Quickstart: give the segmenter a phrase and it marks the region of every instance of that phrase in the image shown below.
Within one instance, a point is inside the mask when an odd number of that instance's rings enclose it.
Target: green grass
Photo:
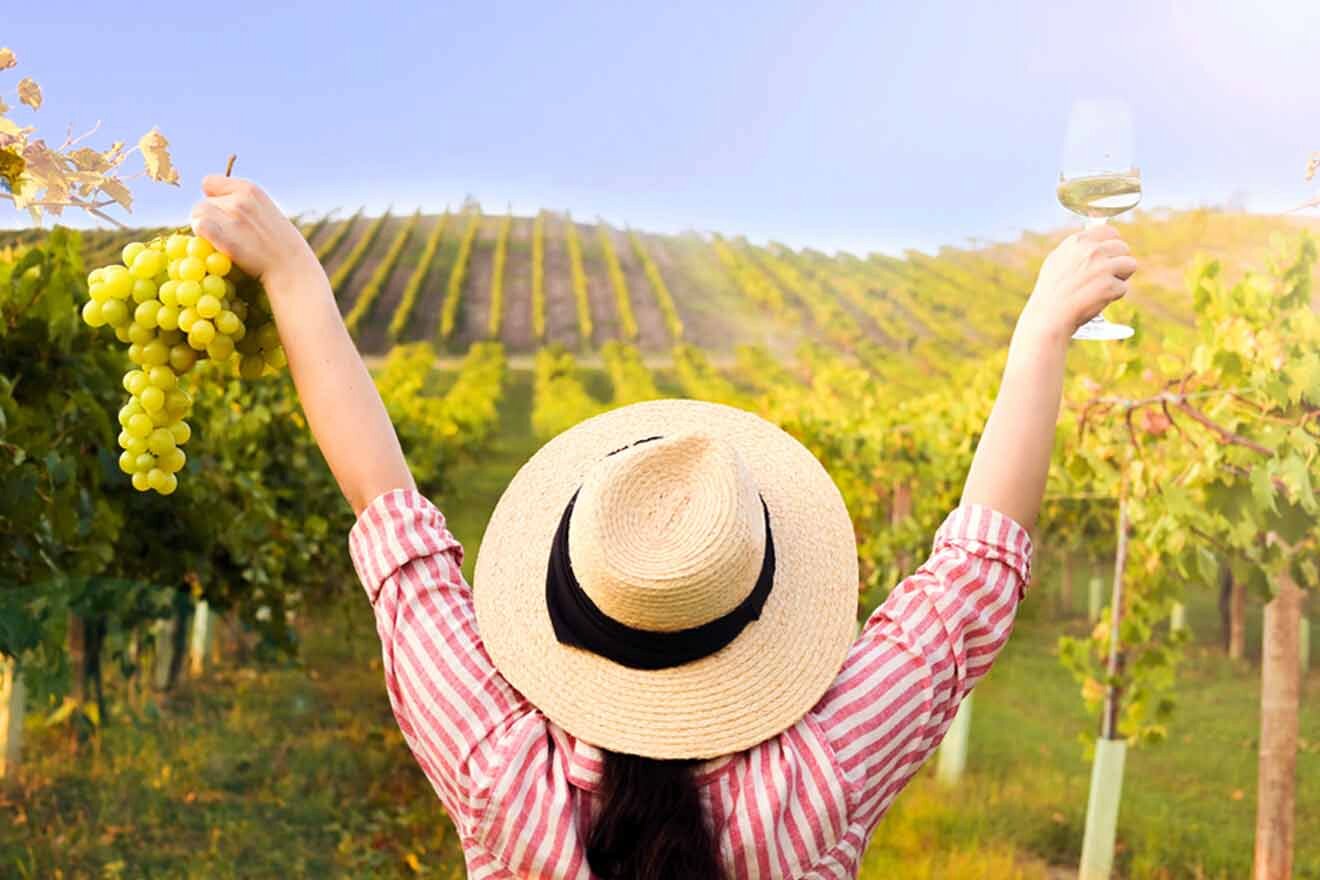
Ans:
[[[457,837],[394,724],[382,683],[377,636],[365,599],[354,583],[345,599],[302,627],[303,651],[298,663],[222,668],[183,685],[175,696],[134,716],[122,701],[96,747],[73,751],[66,730],[30,731],[26,786],[0,804],[0,876],[22,878],[463,877]],[[975,692],[967,775],[956,789],[940,787],[929,761],[882,821],[865,858],[863,878],[1015,878],[1043,880],[1076,875],[1090,772],[1076,738],[1091,729],[1076,686],[1052,653],[1059,633],[1085,630],[1084,620],[1054,614],[1054,585],[1046,581],[1028,598],[1001,659]],[[1181,672],[1178,709],[1167,744],[1129,752],[1119,825],[1118,877],[1157,880],[1248,877],[1253,849],[1260,673],[1256,661],[1229,663],[1214,646],[1218,626],[1213,594],[1194,593],[1187,617],[1197,639]],[[513,472],[537,447],[529,432],[530,373],[511,371],[498,442],[488,455],[455,477],[461,489],[438,501],[467,551],[464,568],[469,577],[487,516]],[[1298,782],[1295,877],[1320,879],[1320,672],[1311,672],[1304,691]],[[1248,618],[1248,655],[1258,656],[1260,609],[1253,601]],[[1073,608],[1084,608],[1084,578],[1078,578]]]

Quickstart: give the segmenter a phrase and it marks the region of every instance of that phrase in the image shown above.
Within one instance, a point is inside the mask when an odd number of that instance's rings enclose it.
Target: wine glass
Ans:
[[[1130,110],[1124,101],[1113,99],[1087,99],[1074,102],[1070,115],[1061,164],[1057,194],[1060,203],[1070,211],[1084,217],[1087,228],[1106,223],[1108,218],[1136,207],[1141,197],[1140,173],[1133,160],[1133,128]],[[1073,339],[1098,340],[1118,340],[1130,337],[1134,331],[1130,326],[1108,322],[1100,313],[1074,332]]]

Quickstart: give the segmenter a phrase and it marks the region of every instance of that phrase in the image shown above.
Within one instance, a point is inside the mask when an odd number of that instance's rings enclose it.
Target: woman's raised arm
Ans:
[[[997,510],[1029,529],[1034,527],[1043,495],[1060,407],[1066,351],[1072,333],[1109,303],[1127,293],[1127,280],[1136,269],[1137,263],[1113,226],[1102,225],[1068,237],[1046,258],[1033,291],[1015,329],[998,395],[981,437],[964,486],[962,504],[977,504]]]
[[[311,430],[340,487],[357,515],[375,498],[391,490],[416,488],[395,432],[373,382],[344,325],[325,272],[301,234],[264,191],[249,181],[212,175],[203,179],[205,198],[192,211],[192,227],[248,273],[260,279],[265,286],[296,388]]]

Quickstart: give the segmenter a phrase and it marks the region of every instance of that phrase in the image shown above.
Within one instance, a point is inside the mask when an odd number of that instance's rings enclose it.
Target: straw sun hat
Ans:
[[[576,737],[600,748],[659,759],[706,758],[742,751],[791,727],[818,701],[835,678],[854,637],[858,594],[858,564],[854,532],[840,493],[818,460],[792,436],[752,413],[723,405],[687,400],[661,400],[626,406],[584,421],[547,442],[518,472],[498,502],[481,543],[473,578],[477,627],[492,661],[507,681],[550,719]]]

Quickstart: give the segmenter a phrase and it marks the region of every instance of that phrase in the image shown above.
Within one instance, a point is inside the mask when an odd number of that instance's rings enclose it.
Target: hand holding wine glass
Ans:
[[[1105,225],[1108,218],[1134,208],[1141,199],[1141,174],[1133,162],[1131,113],[1121,100],[1092,100],[1076,101],[1070,116],[1057,192],[1058,199],[1065,208],[1086,218],[1087,229]],[[1130,337],[1134,333],[1131,327],[1106,321],[1101,313],[1074,332],[1073,339],[1116,340]]]

